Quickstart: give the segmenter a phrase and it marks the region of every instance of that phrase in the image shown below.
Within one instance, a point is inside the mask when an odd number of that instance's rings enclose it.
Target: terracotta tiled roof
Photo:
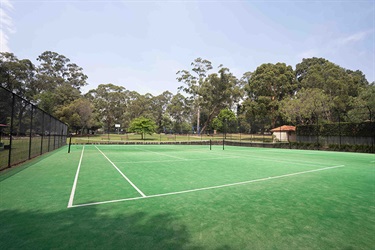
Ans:
[[[283,126],[272,129],[271,132],[279,132],[294,131],[296,130],[295,126],[285,125],[283,125]]]

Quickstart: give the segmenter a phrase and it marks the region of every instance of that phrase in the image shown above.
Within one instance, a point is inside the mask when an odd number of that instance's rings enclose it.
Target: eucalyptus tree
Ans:
[[[69,104],[65,106],[59,110],[57,112],[58,117],[64,122],[68,124],[70,129],[74,130],[76,132],[80,131],[82,135],[85,131],[85,130],[89,129],[98,128],[98,125],[95,119],[94,107],[92,103],[87,99],[82,97],[75,100]]]
[[[0,52],[0,85],[21,96],[25,98],[30,101],[33,101],[35,93],[36,94],[34,86],[35,82],[35,67],[31,61],[27,59],[19,59],[12,53],[4,52]]]
[[[88,77],[83,73],[83,69],[76,64],[70,62],[70,59],[55,52],[45,51],[37,59],[40,63],[36,69],[37,73],[34,87],[38,94],[35,98],[38,100],[39,106],[48,112],[52,113],[62,107],[79,98],[80,98],[81,94],[80,88],[88,84],[86,81]]]
[[[291,98],[285,98],[282,102],[281,109],[284,119],[293,124],[313,124],[319,122],[318,119],[325,120],[329,120],[330,116],[330,111],[333,105],[329,97],[322,89],[316,88],[312,88],[308,89],[302,88],[296,95]]]
[[[178,75],[177,80],[185,85],[178,88],[191,96],[189,97],[193,100],[193,104],[196,110],[197,122],[197,131],[198,135],[201,131],[200,126],[200,115],[202,102],[203,96],[202,98],[203,93],[202,86],[208,76],[208,72],[212,69],[212,64],[210,61],[200,58],[196,58],[191,64],[192,68],[192,72],[185,70],[181,70],[176,73]]]
[[[121,86],[117,86],[113,84],[100,84],[97,88],[89,91],[86,96],[94,105],[95,109],[99,116],[99,118],[106,126],[108,132],[113,128],[115,123],[121,123],[123,114],[127,107],[127,93],[125,88]]]
[[[191,124],[192,119],[191,110],[191,101],[183,95],[181,93],[177,93],[177,94],[173,96],[166,110],[170,117],[173,123],[173,130],[182,133],[191,131],[191,126],[185,124]]]
[[[280,103],[285,97],[293,95],[297,89],[297,85],[295,79],[294,72],[291,66],[288,66],[284,63],[278,63],[274,64],[268,63],[259,66],[251,75],[248,79],[248,83],[245,88],[247,93],[247,97],[243,104],[243,108],[246,113],[247,119],[249,120],[261,130],[268,129],[276,126],[276,120],[280,119],[280,114],[279,107]]]
[[[214,117],[219,114],[220,110],[225,108],[230,109],[234,109],[238,103],[240,99],[241,95],[241,88],[239,82],[236,77],[232,74],[228,68],[223,67],[220,64],[218,73],[214,73],[209,75],[205,81],[202,86],[202,103],[206,112],[206,118],[202,130],[203,131],[208,127]]]
[[[29,101],[33,102],[33,98],[35,94],[33,84],[35,81],[35,68],[31,61],[27,59],[19,60],[14,54],[5,52],[6,53],[0,53],[0,85],[19,95]],[[0,119],[4,123],[9,123],[10,121],[11,108],[13,108],[15,120],[14,119],[13,127],[17,134],[21,133],[25,133],[24,129],[30,121],[31,107],[28,103],[20,99],[16,98],[14,103],[10,103],[2,102],[0,107],[1,111]],[[8,96],[3,96],[5,100],[9,98]]]
[[[151,106],[152,110],[151,110],[153,117],[154,120],[159,129],[159,133],[160,132],[164,125],[171,123],[170,119],[166,111],[170,103],[173,96],[173,94],[172,93],[168,91],[164,91],[163,93],[157,96],[152,97],[151,100]]]
[[[370,121],[371,122],[375,120],[375,84],[374,82],[368,86],[361,89],[357,98],[355,99],[353,103],[353,107],[348,113],[348,117],[349,121],[356,122]]]
[[[326,95],[328,96],[330,101],[333,105],[329,111],[332,114],[328,117],[330,121],[335,121],[333,113],[337,110],[342,113],[346,114],[350,110],[355,99],[359,94],[362,88],[366,88],[369,84],[362,72],[358,70],[357,71],[347,70],[323,58],[313,58],[303,59],[302,62],[296,65],[296,77],[301,88],[310,89],[317,88],[323,90]]]
[[[143,116],[144,117],[149,118],[153,118],[153,114],[152,99],[154,98],[152,94],[148,93],[147,93],[143,95],[135,91],[132,91],[128,93],[128,97],[127,101],[128,103],[126,111],[127,122],[128,120],[129,122],[135,118]]]

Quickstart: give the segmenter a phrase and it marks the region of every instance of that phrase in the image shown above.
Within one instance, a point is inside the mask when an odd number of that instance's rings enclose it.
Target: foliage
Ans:
[[[111,83],[100,85],[83,96],[80,89],[87,84],[87,77],[79,66],[63,55],[50,51],[45,51],[37,59],[38,65],[34,65],[29,59],[18,59],[13,53],[0,53],[0,85],[5,87],[36,104],[44,110],[69,123],[73,129],[95,129],[101,126],[104,131],[113,131],[116,123],[127,129],[134,118],[143,117],[154,120],[159,132],[166,131],[180,133],[190,132],[198,127],[201,132],[207,129],[215,128],[219,130],[223,130],[223,124],[214,117],[219,117],[221,110],[236,110],[235,119],[228,127],[238,132],[263,132],[286,122],[294,124],[309,124],[341,122],[354,122],[373,121],[375,113],[375,84],[369,84],[362,71],[345,69],[323,58],[306,58],[296,65],[295,71],[284,63],[264,63],[251,72],[245,72],[241,79],[237,79],[229,69],[220,65],[214,73],[211,61],[200,58],[195,59],[191,64],[191,70],[181,70],[177,72],[177,80],[182,84],[179,88],[186,96],[181,93],[173,94],[167,91],[155,96],[149,93],[142,94]],[[28,111],[20,101],[17,105],[17,124],[23,119],[27,123],[25,116]],[[9,107],[3,105],[2,109],[9,113]],[[3,117],[4,122],[9,118]],[[83,99],[86,99],[80,108]]]
[[[85,129],[96,127],[99,127],[95,122],[93,110],[93,106],[89,100],[84,98],[81,98],[74,101],[73,102],[57,111],[57,114],[63,122],[67,123],[72,130],[76,131],[81,130],[81,134],[83,134]]]
[[[200,129],[198,133],[204,131],[209,125],[214,117],[218,114],[221,109],[231,107],[240,100],[241,94],[241,88],[239,82],[229,69],[224,67],[220,64],[218,73],[213,73],[208,75],[208,71],[212,69],[212,66],[210,61],[197,58],[192,64],[194,74],[186,70],[178,71],[178,75],[177,80],[185,84],[185,86],[181,86],[179,89],[190,95],[197,113],[197,125]],[[201,114],[204,119],[201,123]]]
[[[221,132],[232,132],[232,130],[233,126],[230,126],[237,123],[237,120],[234,112],[228,109],[222,109],[218,115],[218,116],[213,119],[212,126],[215,130],[217,130]]]
[[[194,74],[187,70],[181,70],[176,73],[178,75],[177,80],[186,86],[180,86],[178,90],[182,90],[186,93],[189,94],[195,108],[197,116],[197,129],[198,135],[201,131],[200,130],[201,127],[200,118],[201,103],[203,99],[204,90],[202,88],[203,83],[205,82],[207,77],[208,71],[212,69],[212,63],[209,61],[201,58],[197,58],[191,63],[192,71],[196,74]]]
[[[295,92],[297,88],[294,76],[294,72],[291,66],[288,66],[284,63],[279,63],[273,64],[269,63],[267,64],[263,64],[256,69],[251,75],[244,76],[245,79],[248,79],[248,83],[245,87],[248,97],[244,103],[244,110],[248,119],[252,121],[252,123],[270,124],[271,127],[275,127],[276,122],[280,115],[279,110],[280,102],[286,97],[292,96]]]
[[[329,100],[329,98],[322,89],[313,88],[307,89],[303,88],[293,97],[284,99],[281,103],[281,111],[284,118],[288,121],[293,123],[304,124],[310,124],[315,122],[318,118],[327,120],[330,114],[326,112],[331,109],[332,104]]]
[[[361,90],[359,94],[358,98],[355,99],[353,109],[349,110],[348,112],[348,116],[350,120],[350,121],[357,122],[369,120],[367,121],[372,121],[374,120],[375,112],[375,85],[369,85]]]
[[[335,123],[331,124],[313,125],[298,125],[296,128],[296,132],[297,136],[313,136],[317,135],[324,136],[338,136],[365,137],[369,137],[374,136],[375,126],[375,122],[363,122],[361,123]]]
[[[129,127],[129,132],[134,132],[140,134],[141,134],[141,138],[144,139],[145,138],[145,134],[150,134],[150,135],[155,132],[157,127],[155,123],[155,122],[150,119],[144,117],[140,117],[132,120]]]
[[[328,97],[331,104],[331,113],[333,113],[333,109],[339,110],[340,112],[345,113],[350,110],[350,106],[353,101],[358,95],[361,89],[369,85],[361,71],[353,71],[347,70],[323,58],[317,58],[313,58],[303,59],[303,61],[296,65],[296,74],[300,87],[307,89],[321,89]],[[334,121],[332,117],[328,117],[329,121]]]
[[[209,75],[202,87],[203,93],[202,98],[202,102],[206,116],[205,123],[203,124],[202,131],[204,131],[209,125],[214,117],[219,114],[220,110],[224,109],[228,109],[234,107],[239,102],[241,94],[241,90],[237,78],[230,72],[228,68],[220,67],[217,75],[216,73]]]
[[[4,87],[13,92],[27,99],[32,101],[36,93],[34,84],[35,82],[35,67],[30,60],[26,59],[19,60],[14,54],[6,52],[0,52],[0,86]]]
[[[166,126],[167,123],[171,123],[170,119],[169,118],[166,114],[167,108],[171,102],[171,100],[173,95],[170,91],[166,91],[161,94],[157,96],[151,98],[151,103],[152,111],[151,109],[152,118],[156,121],[156,125],[161,129],[161,128]]]
[[[91,90],[85,95],[94,105],[95,109],[99,116],[102,123],[106,125],[107,131],[117,123],[120,123],[120,118],[123,114],[123,113],[126,108],[125,88],[123,87],[117,86],[113,84],[100,84],[97,89]]]
[[[38,100],[38,105],[47,112],[54,114],[60,108],[67,105],[77,99],[81,96],[80,88],[88,84],[86,81],[88,77],[83,73],[83,69],[76,64],[70,62],[70,59],[55,52],[47,51],[41,54],[37,59],[41,64],[36,68],[36,74],[34,88],[37,92],[34,99]]]

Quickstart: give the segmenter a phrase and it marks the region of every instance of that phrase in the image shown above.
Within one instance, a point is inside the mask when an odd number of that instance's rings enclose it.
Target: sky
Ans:
[[[84,73],[88,76],[88,85],[84,87],[83,92],[96,88],[100,84],[112,83],[143,94],[158,95],[167,90],[175,94],[181,84],[176,79],[176,72],[183,69],[191,70],[191,63],[198,57],[211,61],[214,67],[211,73],[218,72],[217,67],[221,64],[228,68],[236,77],[241,78],[245,72],[254,71],[260,64],[281,62],[294,67],[305,58],[322,57],[346,69],[361,70],[369,82],[375,81],[375,1],[306,1],[302,0],[244,1],[217,0],[163,1],[69,0],[0,0],[0,52],[12,52],[18,59],[29,59],[38,66],[37,57],[46,51],[53,51],[65,56],[82,68]]]

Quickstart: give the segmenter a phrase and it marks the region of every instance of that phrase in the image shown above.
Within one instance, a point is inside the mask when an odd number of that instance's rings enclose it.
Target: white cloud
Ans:
[[[10,33],[14,33],[15,31],[13,27],[13,25],[12,18],[7,14],[13,10],[13,6],[9,0],[1,0],[0,5],[0,52],[10,52],[9,43],[9,38],[8,34]]]
[[[338,39],[338,43],[342,45],[345,45],[351,43],[358,42],[363,40],[369,35],[374,32],[371,30],[367,30],[365,31],[357,32],[357,33],[349,35],[345,37]]]

